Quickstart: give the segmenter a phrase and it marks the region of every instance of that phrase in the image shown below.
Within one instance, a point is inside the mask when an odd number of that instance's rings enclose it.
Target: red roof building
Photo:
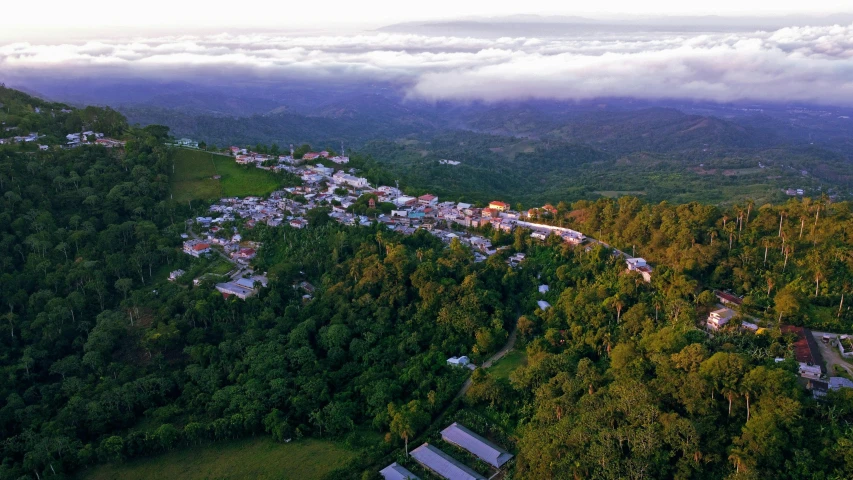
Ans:
[[[418,198],[418,203],[422,205],[432,205],[437,203],[438,199],[436,196],[430,194],[426,194],[419,197]]]
[[[494,210],[503,211],[509,210],[510,206],[510,205],[500,201],[491,201],[488,207]]]
[[[742,299],[734,295],[717,290],[715,294],[721,302],[733,305],[742,305]]]
[[[825,374],[824,362],[818,346],[810,330],[802,327],[788,325],[784,325],[780,327],[783,334],[792,334],[796,336],[796,340],[792,345],[795,357],[798,362],[810,365],[818,365]]]

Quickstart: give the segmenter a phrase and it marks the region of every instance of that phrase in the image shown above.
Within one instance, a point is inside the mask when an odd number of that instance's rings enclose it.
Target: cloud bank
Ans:
[[[495,101],[532,98],[581,99],[616,96],[649,99],[688,99],[718,101],[790,101],[853,106],[853,25],[826,27],[792,27],[770,32],[692,34],[627,32],[552,38],[505,37],[496,39],[378,33],[355,35],[290,36],[270,34],[230,34],[106,40],[74,44],[11,43],[0,46],[0,76],[58,72],[81,75],[112,74],[177,77],[195,74],[272,78],[307,77],[404,82],[411,97],[430,100],[472,100]]]

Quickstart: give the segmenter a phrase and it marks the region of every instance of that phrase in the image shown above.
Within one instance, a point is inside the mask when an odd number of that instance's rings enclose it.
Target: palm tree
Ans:
[[[748,226],[749,219],[752,207],[754,206],[754,201],[750,199],[748,202],[747,207],[748,205],[745,222]]]
[[[379,256],[381,257],[383,241],[382,233],[381,231],[376,233],[376,240],[379,246]]]
[[[736,469],[736,473],[740,473],[742,468],[745,470],[744,462],[745,452],[738,448],[733,448],[728,458]]]

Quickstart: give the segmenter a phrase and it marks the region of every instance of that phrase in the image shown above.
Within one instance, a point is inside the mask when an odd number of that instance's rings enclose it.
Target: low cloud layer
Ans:
[[[77,44],[47,44],[13,43],[0,46],[0,74],[9,77],[25,73],[112,74],[179,77],[198,73],[232,75],[236,72],[247,77],[301,77],[370,79],[405,82],[410,96],[430,100],[478,100],[493,101],[530,98],[580,99],[617,96],[651,99],[689,99],[719,101],[794,101],[853,106],[853,25],[847,26],[786,28],[772,32],[687,34],[605,32],[555,38],[506,38],[493,39],[380,33],[342,36],[334,35],[293,37],[269,34],[232,34],[146,38],[123,41],[93,41]]]

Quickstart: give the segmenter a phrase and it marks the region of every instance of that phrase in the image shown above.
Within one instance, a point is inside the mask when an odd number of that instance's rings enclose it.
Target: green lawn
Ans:
[[[81,473],[80,480],[120,480],[174,479],[191,480],[232,479],[260,479],[311,480],[320,479],[329,472],[344,465],[357,454],[336,443],[313,439],[301,440],[286,444],[276,443],[267,437],[263,437],[178,450],[157,456],[130,461],[124,464],[112,464],[99,466]]]
[[[207,272],[219,275],[225,275],[236,267],[233,264],[222,259],[219,260],[210,265],[207,269]]]
[[[526,365],[527,361],[526,351],[521,350],[513,350],[509,352],[495,364],[490,367],[488,371],[493,377],[501,379],[508,379],[510,375],[514,370],[523,365]]]
[[[250,166],[238,165],[233,158],[197,150],[185,149],[178,149],[175,155],[175,167],[171,182],[171,186],[174,200],[180,202],[191,200],[213,200],[228,196],[244,197],[253,195],[262,196],[267,195],[279,187],[280,181],[273,173]],[[214,179],[214,175],[219,175],[221,179]]]

